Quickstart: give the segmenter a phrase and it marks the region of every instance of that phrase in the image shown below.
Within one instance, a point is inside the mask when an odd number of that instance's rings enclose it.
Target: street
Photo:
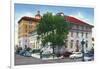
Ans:
[[[55,59],[45,60],[39,59],[32,57],[26,57],[18,55],[15,55],[15,65],[24,65],[37,64],[41,64],[54,63],[58,63],[71,62],[79,62],[83,59],[72,59],[68,58],[64,59]]]

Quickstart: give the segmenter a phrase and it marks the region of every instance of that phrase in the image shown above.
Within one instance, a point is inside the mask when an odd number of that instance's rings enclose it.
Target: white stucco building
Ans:
[[[36,32],[34,32],[29,36],[29,40],[30,48],[35,49],[40,49],[41,47],[41,41],[38,41],[37,38],[38,36]]]
[[[74,17],[68,16],[67,16],[64,18],[72,24],[72,26],[69,32],[68,37],[66,40],[66,46],[65,46],[67,50],[72,51],[81,51],[82,45],[81,46],[81,42],[84,38],[85,43],[84,46],[85,50],[84,48],[85,51],[91,49],[92,47],[92,30],[93,26],[88,24],[88,23],[85,22]]]
[[[82,45],[81,46],[81,42],[84,38],[85,43],[84,46],[85,50],[84,48],[85,51],[91,49],[92,47],[92,28],[93,26],[86,23],[76,18],[68,16],[65,16],[66,21],[69,21],[71,24],[72,25],[70,29],[69,30],[69,34],[66,36],[68,36],[65,41],[66,43],[65,47],[67,51],[72,51],[70,52],[75,51],[81,51]],[[29,37],[31,46],[32,48],[37,49],[41,48],[41,41],[38,45],[37,38],[37,34],[35,33]]]

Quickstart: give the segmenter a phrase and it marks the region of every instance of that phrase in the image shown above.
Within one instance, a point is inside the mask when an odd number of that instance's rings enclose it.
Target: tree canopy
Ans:
[[[55,45],[60,46],[64,44],[64,41],[67,37],[67,35],[69,31],[70,23],[65,20],[64,16],[53,15],[52,13],[46,12],[48,13],[44,14],[39,23],[37,26],[37,29],[38,39],[41,39],[43,46],[47,43],[49,42],[53,45]]]

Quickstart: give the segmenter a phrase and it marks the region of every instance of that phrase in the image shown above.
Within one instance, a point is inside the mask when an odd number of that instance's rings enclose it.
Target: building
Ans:
[[[37,14],[35,17],[36,18],[30,17],[25,16],[21,18],[18,22],[18,34],[19,46],[23,48],[28,47],[30,47],[29,38],[30,34],[36,29],[36,25],[37,25],[41,17],[39,14],[39,10]],[[40,17],[40,18],[39,19],[39,17]]]
[[[68,35],[68,39],[67,37],[65,41],[66,42],[65,46],[66,50],[71,51],[81,51],[81,42],[83,38],[85,41],[85,46],[84,44],[85,48],[85,51],[89,50],[90,48],[91,50],[92,43],[92,39],[91,41],[92,37],[92,30],[93,26],[85,22],[74,17],[69,16],[65,16],[63,13],[57,13],[57,15],[60,15],[61,14],[61,16],[64,16],[66,21],[70,22],[72,26],[71,27]],[[34,49],[38,49],[41,48],[41,40],[39,43],[37,40],[37,36],[36,32],[34,32],[36,28],[36,26],[39,22],[39,21],[41,18],[40,11],[38,11],[35,17],[36,18],[30,17],[22,17],[19,21],[18,23],[19,27],[18,25],[19,29],[19,34],[18,32],[19,36],[19,46],[23,47],[21,48],[29,47],[33,49],[34,47]]]
[[[92,30],[93,26],[88,24],[88,23],[85,22],[78,19],[74,17],[69,16],[65,16],[65,19],[71,23],[72,25],[72,26],[68,35],[68,38],[66,40],[66,48],[71,51],[81,51],[81,47],[82,49],[81,44],[81,42],[84,38],[85,42],[85,46],[84,44],[85,51],[88,50],[90,50],[92,46],[92,39],[91,41],[92,35]]]
[[[41,41],[37,40],[38,35],[37,34],[36,32],[32,32],[30,36],[29,35],[29,40],[30,48],[33,49],[40,49],[41,47]]]

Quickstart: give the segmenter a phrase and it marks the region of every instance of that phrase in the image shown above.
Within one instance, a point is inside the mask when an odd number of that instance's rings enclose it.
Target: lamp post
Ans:
[[[40,55],[40,59],[42,59],[42,55],[43,51],[42,49],[43,47],[41,43]]]
[[[43,51],[41,49],[40,54],[40,59],[42,59],[42,53]]]
[[[85,43],[84,38],[81,42],[82,48],[82,61],[84,61],[84,45]]]

